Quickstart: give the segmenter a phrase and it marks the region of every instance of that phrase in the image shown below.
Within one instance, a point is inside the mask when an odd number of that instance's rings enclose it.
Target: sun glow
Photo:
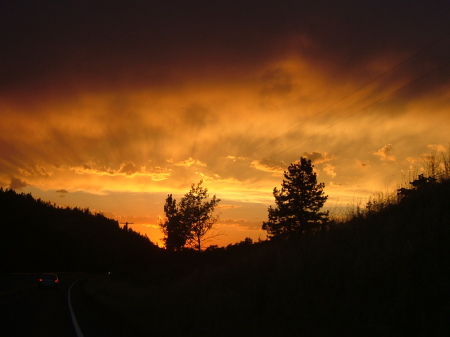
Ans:
[[[331,203],[327,207],[345,206],[356,198],[364,198],[387,187],[395,189],[405,172],[423,172],[426,168],[423,158],[433,144],[439,152],[448,148],[450,85],[448,81],[449,37],[436,33],[449,31],[447,18],[432,6],[418,6],[406,11],[398,4],[389,4],[402,15],[393,17],[373,7],[376,14],[349,21],[345,7],[331,2],[320,8],[294,1],[285,7],[259,6],[255,13],[239,5],[239,13],[209,22],[208,6],[172,16],[153,8],[142,16],[132,6],[127,16],[119,15],[122,25],[111,24],[104,16],[94,17],[81,7],[65,20],[66,11],[61,9],[61,20],[44,27],[37,7],[35,16],[25,18],[14,9],[6,19],[12,33],[2,42],[0,90],[0,187],[33,193],[37,197],[59,204],[97,209],[115,217],[134,217],[136,225],[156,224],[168,194],[181,196],[202,179],[205,187],[224,202],[222,230],[228,233],[220,242],[259,237],[261,224],[267,218],[267,208],[273,201],[272,189],[281,185],[284,170],[301,156],[311,159]],[[142,226],[156,239],[159,228]],[[398,16],[402,21],[404,30],[398,30]],[[31,46],[22,41],[36,41]],[[69,22],[77,22],[76,30]]]

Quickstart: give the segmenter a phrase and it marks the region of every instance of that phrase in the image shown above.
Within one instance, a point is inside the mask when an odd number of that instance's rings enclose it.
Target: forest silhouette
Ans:
[[[307,232],[293,238],[254,242],[250,239],[224,247],[212,246],[201,252],[190,250],[171,252],[160,249],[139,233],[121,228],[117,222],[85,209],[60,207],[35,199],[29,194],[19,194],[12,190],[0,190],[3,262],[2,271],[76,270],[90,273],[82,284],[85,292],[130,327],[133,335],[182,336],[219,336],[240,335],[251,336],[304,335],[397,336],[448,335],[450,310],[450,179],[419,176],[407,186],[384,198],[371,199],[363,209],[359,207],[341,221],[331,221],[318,231]]]
[[[159,249],[146,237],[128,228],[120,228],[117,221],[110,219],[99,213],[94,214],[88,209],[61,207],[35,198],[30,194],[18,193],[10,189],[0,189],[1,247],[3,259],[0,272],[38,272],[47,271],[124,272],[145,266],[152,262]]]
[[[355,211],[344,220],[332,222],[325,228],[288,239],[282,239],[252,243],[250,239],[224,248],[212,247],[202,253],[188,251],[179,254],[173,253],[170,277],[166,272],[163,283],[153,282],[160,279],[151,272],[120,279],[92,278],[90,284],[92,295],[107,307],[123,316],[144,335],[173,336],[336,336],[444,336],[450,333],[450,207],[450,180],[419,177],[408,186],[384,198],[372,199],[363,210]]]

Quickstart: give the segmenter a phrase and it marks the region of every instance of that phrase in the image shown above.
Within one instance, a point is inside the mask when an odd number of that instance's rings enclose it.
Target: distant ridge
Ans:
[[[33,198],[31,194],[18,193],[13,190],[0,188],[0,239],[2,262],[0,266],[0,272],[37,272],[45,270],[70,271],[127,271],[140,268],[150,263],[160,249],[146,237],[130,229],[125,230],[119,227],[118,221],[110,219],[99,213],[94,214],[87,209],[73,208],[63,208],[42,200]]]

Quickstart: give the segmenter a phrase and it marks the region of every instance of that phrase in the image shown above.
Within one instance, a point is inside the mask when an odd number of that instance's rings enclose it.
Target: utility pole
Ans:
[[[135,224],[132,222],[127,222],[123,223],[120,223],[126,225],[124,226],[124,230],[128,231],[128,225],[131,224]]]

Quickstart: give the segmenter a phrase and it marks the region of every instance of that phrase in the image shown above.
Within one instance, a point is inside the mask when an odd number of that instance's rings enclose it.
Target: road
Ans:
[[[59,289],[41,289],[37,287],[38,274],[17,274],[5,276],[0,276],[0,336],[17,337],[25,336],[30,337],[48,336],[71,337],[110,337],[137,336],[133,329],[122,322],[120,318],[98,306],[96,302],[82,290],[86,276],[79,273],[58,273],[60,281]],[[79,328],[78,335],[75,329],[69,306],[69,290],[70,288],[71,307]]]
[[[39,289],[37,286],[37,275],[29,274],[16,274],[9,276],[0,276],[0,335],[5,336],[17,337],[22,336],[58,336],[77,337],[75,333],[69,311],[67,294],[70,284],[75,280],[78,275],[74,274],[60,274],[60,289]]]

